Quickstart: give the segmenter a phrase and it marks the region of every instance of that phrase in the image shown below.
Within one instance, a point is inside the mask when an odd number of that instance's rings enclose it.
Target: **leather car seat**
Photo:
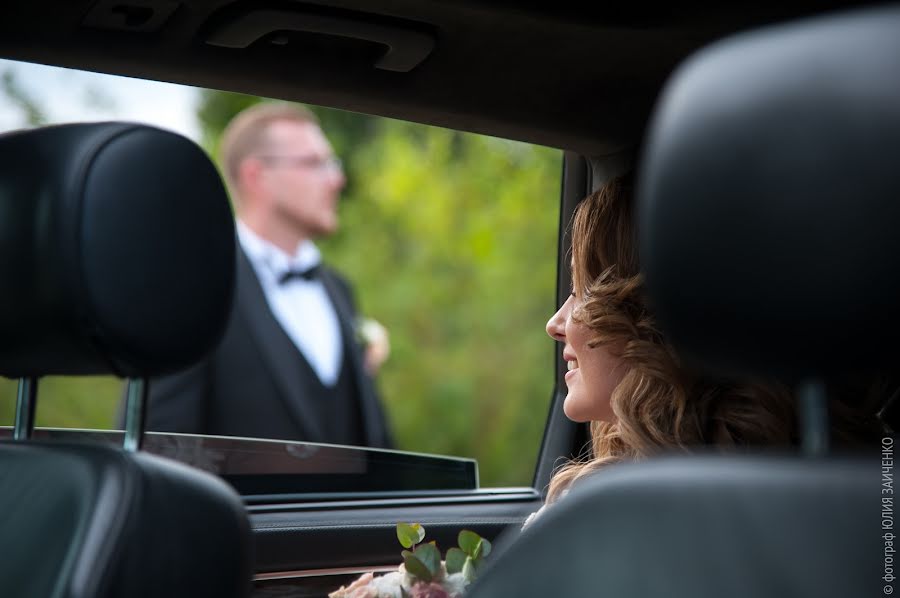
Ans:
[[[0,594],[17,598],[198,597],[236,597],[249,595],[252,572],[252,540],[246,512],[235,490],[214,475],[140,451],[145,378],[182,368],[197,360],[220,339],[229,312],[234,281],[235,236],[225,189],[212,163],[195,144],[171,132],[123,122],[55,126],[0,135],[0,334],[0,375],[21,380],[15,440],[0,441],[0,539],[6,547],[0,560]],[[127,449],[30,440],[39,376],[111,374],[131,379]]]

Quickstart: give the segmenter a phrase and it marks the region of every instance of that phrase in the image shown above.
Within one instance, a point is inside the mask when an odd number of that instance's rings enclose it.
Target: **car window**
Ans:
[[[169,433],[146,432],[141,451],[170,458],[220,476],[239,492],[246,503],[258,505],[295,499],[323,501],[334,499],[407,497],[442,491],[446,494],[479,490],[477,462],[470,459],[387,450],[265,439],[254,439]],[[122,446],[125,432],[110,430],[81,430],[50,428],[39,428],[34,431],[34,440],[44,440]],[[11,439],[12,428],[1,427],[0,439]]]
[[[375,379],[399,450],[476,459],[482,487],[530,485],[553,391],[554,345],[544,332],[545,321],[554,312],[562,154],[558,150],[463,132],[311,106],[342,163],[348,182],[340,197],[340,230],[317,244],[327,262],[351,281],[360,316],[378,323],[388,332],[390,353]],[[76,120],[136,120],[175,130],[193,139],[217,157],[223,126],[236,111],[260,99],[241,95],[0,60],[0,126],[1,130]],[[107,377],[68,378],[50,377],[41,379],[36,421],[38,427],[97,429],[115,428],[123,381]],[[12,425],[15,408],[16,381],[0,378],[0,425]]]

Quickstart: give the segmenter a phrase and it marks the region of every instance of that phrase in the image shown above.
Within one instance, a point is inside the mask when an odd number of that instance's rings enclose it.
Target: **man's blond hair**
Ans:
[[[287,121],[318,124],[318,120],[312,111],[302,105],[286,103],[260,103],[245,109],[230,121],[224,131],[220,146],[220,152],[224,175],[232,192],[236,192],[240,165],[243,160],[264,148],[266,144],[266,137],[270,124],[280,121]]]

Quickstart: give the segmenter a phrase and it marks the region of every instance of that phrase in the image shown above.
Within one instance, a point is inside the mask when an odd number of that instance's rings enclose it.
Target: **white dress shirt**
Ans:
[[[293,255],[289,255],[251,230],[238,219],[236,229],[240,243],[257,275],[269,306],[278,322],[315,371],[323,384],[333,386],[337,382],[343,357],[343,347],[337,313],[321,280],[306,280],[296,277],[283,284],[278,283],[280,276],[290,270],[304,270],[321,263],[321,254],[314,244],[308,240],[301,243]]]

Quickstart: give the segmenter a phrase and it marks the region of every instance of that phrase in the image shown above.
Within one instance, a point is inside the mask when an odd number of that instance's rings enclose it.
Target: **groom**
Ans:
[[[356,339],[357,316],[349,283],[321,262],[320,253],[311,240],[333,234],[339,225],[335,206],[346,181],[340,164],[313,114],[304,108],[287,104],[257,104],[238,115],[226,128],[221,142],[222,167],[232,195],[237,218],[238,255],[235,306],[224,339],[213,353],[189,370],[151,381],[147,421],[149,430],[250,437],[260,437],[389,448],[391,441],[383,411],[369,372],[381,364],[368,364]]]

